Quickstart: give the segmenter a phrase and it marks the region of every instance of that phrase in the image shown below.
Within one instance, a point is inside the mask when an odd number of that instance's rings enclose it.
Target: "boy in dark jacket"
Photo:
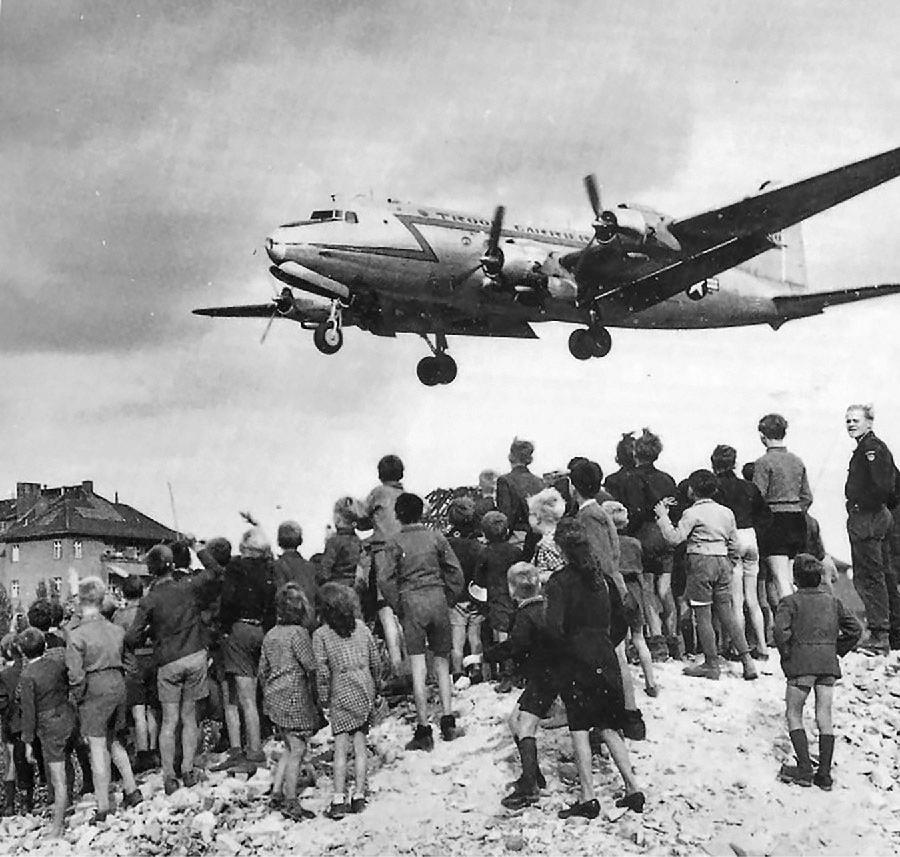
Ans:
[[[831,766],[834,746],[832,718],[833,689],[835,681],[841,674],[838,658],[851,650],[860,639],[862,632],[861,624],[822,583],[823,564],[810,554],[798,554],[793,563],[793,578],[798,590],[781,601],[777,608],[773,633],[781,656],[782,668],[787,679],[786,716],[790,737],[797,759],[797,766],[782,765],[779,776],[782,781],[809,787],[814,783],[825,791],[832,788]],[[815,689],[817,727],[819,731],[819,766],[814,776],[803,719],[803,710],[809,691]]]
[[[501,804],[508,809],[520,809],[537,802],[541,788],[547,784],[540,770],[537,757],[536,736],[540,720],[547,717],[551,706],[561,689],[555,678],[558,667],[558,649],[554,639],[547,630],[544,615],[545,606],[537,568],[529,563],[518,562],[507,571],[508,591],[517,604],[508,639],[491,647],[486,654],[487,659],[495,661],[514,659],[527,683],[508,721],[522,761],[522,774],[515,783],[512,792],[501,800]]]
[[[22,655],[16,642],[16,635],[10,632],[0,642],[0,652],[7,665],[0,673],[0,717],[2,721],[3,738],[6,743],[6,749],[10,748],[13,762],[5,772],[2,815],[7,816],[15,815],[16,784],[23,790],[23,810],[28,813],[32,812],[34,801],[34,767],[26,760],[25,746],[21,739],[21,714],[18,693],[19,682],[23,666]]]
[[[434,656],[434,670],[437,677],[442,708],[440,727],[443,739],[448,741],[456,737],[456,725],[451,706],[451,684],[449,662],[452,646],[449,610],[463,591],[463,571],[444,535],[420,524],[424,506],[422,499],[415,494],[403,493],[396,498],[395,512],[402,529],[386,545],[385,574],[381,586],[383,596],[400,618],[410,659],[417,723],[414,737],[405,747],[411,750],[433,750],[433,740],[427,718],[426,664],[425,653],[427,643]]]
[[[320,573],[323,583],[328,582],[340,583],[352,589],[355,585],[356,571],[362,548],[362,543],[355,528],[360,516],[356,501],[351,497],[347,496],[339,499],[334,505],[333,516],[335,532],[327,538],[320,566]]]

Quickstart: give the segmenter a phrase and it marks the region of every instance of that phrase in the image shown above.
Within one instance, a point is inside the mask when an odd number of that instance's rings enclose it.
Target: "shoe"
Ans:
[[[817,771],[813,778],[813,784],[824,791],[832,791],[833,781],[830,773],[819,771]]]
[[[646,739],[646,726],[641,714],[640,710],[635,709],[633,710],[626,710],[623,725],[622,731],[625,737],[635,741],[641,741]]]
[[[440,720],[440,729],[442,740],[449,742],[453,740],[457,737],[457,733],[455,719],[455,715],[443,715]]]
[[[623,796],[617,799],[615,803],[616,807],[629,809],[638,813],[642,813],[645,803],[645,796],[642,792],[638,791]]]
[[[315,813],[301,805],[298,799],[289,804],[284,804],[279,809],[282,815],[292,820],[297,821],[311,820],[316,817]]]
[[[143,794],[138,788],[133,791],[126,794],[123,798],[121,806],[126,809],[134,807],[143,802]]]
[[[178,780],[174,777],[166,777],[164,780],[164,791],[166,795],[173,795],[180,787]]]
[[[365,797],[359,796],[354,796],[350,803],[350,812],[355,814],[363,811],[367,805]]]
[[[743,679],[746,681],[752,681],[758,679],[758,673],[752,661],[747,660],[743,666]]]
[[[332,802],[323,814],[326,817],[332,820],[339,820],[344,818],[350,811],[350,809],[345,801],[343,801],[338,803]]]
[[[757,650],[759,649],[753,649],[750,653],[752,659],[759,661],[764,662],[769,660],[769,656],[768,652]]]
[[[96,810],[91,818],[88,823],[92,825],[102,824],[106,822],[109,814],[109,810]]]
[[[651,654],[651,658],[653,662],[663,662],[669,659],[669,649],[665,637],[659,635],[647,638],[647,644]]]
[[[879,631],[867,633],[862,640],[858,643],[857,648],[862,651],[876,655],[887,655],[890,650],[890,640],[887,632]]]
[[[229,750],[226,759],[208,769],[213,772],[217,772],[226,771],[246,763],[246,758],[241,748],[233,748]]]
[[[257,751],[248,751],[243,755],[247,762],[255,764],[265,764],[267,760],[264,751],[261,750]]]
[[[434,744],[430,725],[424,725],[420,724],[416,726],[413,738],[405,745],[405,750],[418,750],[429,751],[433,750]]]
[[[718,666],[712,665],[705,663],[700,663],[690,667],[686,667],[683,671],[684,675],[690,677],[705,678],[711,680],[719,680],[720,676],[720,671]]]
[[[536,779],[536,783],[539,790],[544,790],[547,786],[547,780],[539,769]],[[511,790],[520,789],[521,791],[523,781],[521,775],[518,779],[511,781],[506,784],[506,788]]]
[[[559,811],[557,816],[561,819],[567,819],[573,817],[583,817],[589,819],[594,819],[598,817],[600,812],[600,806],[598,800],[595,799],[583,802],[577,802]]]
[[[802,769],[798,766],[786,765],[782,765],[779,774],[779,781],[786,783],[793,783],[805,787],[811,787],[813,783],[813,773],[811,769],[806,770]]]
[[[198,784],[203,778],[201,774],[196,769],[192,769],[186,772],[182,772],[182,782],[184,786],[189,788]]]
[[[270,794],[268,805],[271,810],[277,811],[286,810],[286,801],[283,793],[280,790],[279,792]]]
[[[505,694],[511,692],[513,685],[513,680],[509,677],[503,677],[498,683],[496,687],[496,692],[500,694]]]
[[[889,646],[890,650],[900,650],[900,635],[891,634],[889,637]]]
[[[730,649],[719,653],[719,657],[730,662],[740,662],[742,657],[733,650],[734,649]]]
[[[659,696],[659,690],[658,686],[654,685],[645,685],[645,691],[646,695],[652,698],[655,698]]]
[[[518,810],[534,804],[538,802],[540,796],[539,791],[536,787],[529,790],[516,786],[510,794],[501,799],[500,804],[505,808],[513,810]]]

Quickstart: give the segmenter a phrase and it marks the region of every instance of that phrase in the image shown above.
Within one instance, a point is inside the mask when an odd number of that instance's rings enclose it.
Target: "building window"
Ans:
[[[20,594],[20,587],[18,578],[10,581],[10,593],[12,598],[18,599]]]
[[[53,545],[53,560],[60,560],[62,557],[62,540],[54,540]]]
[[[54,594],[60,595],[62,591],[62,577],[58,576],[52,579],[52,586]]]
[[[83,549],[81,540],[75,540],[73,544],[74,554],[74,559],[81,559],[83,555]]]
[[[20,552],[19,545],[15,544],[11,546],[11,562],[15,563],[19,562]]]

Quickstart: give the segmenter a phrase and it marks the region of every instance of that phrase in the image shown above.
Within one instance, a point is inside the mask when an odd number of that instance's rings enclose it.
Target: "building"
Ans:
[[[96,575],[108,582],[142,570],[141,557],[155,544],[176,539],[179,534],[115,498],[114,502],[94,493],[92,481],[84,481],[80,485],[48,488],[36,483],[17,483],[16,499],[0,501],[0,579],[9,594],[13,610],[25,609],[38,595],[41,588],[58,592],[63,599],[70,596],[74,579]]]

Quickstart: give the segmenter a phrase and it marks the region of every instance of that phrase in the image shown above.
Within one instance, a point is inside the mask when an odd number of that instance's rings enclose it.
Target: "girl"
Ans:
[[[547,488],[528,498],[529,522],[533,530],[541,535],[536,547],[533,561],[538,570],[541,584],[546,584],[552,574],[562,568],[565,563],[560,549],[554,539],[556,527],[566,511],[565,500],[555,488]]]
[[[316,668],[311,639],[306,627],[309,620],[310,606],[299,584],[287,583],[276,592],[277,625],[267,633],[263,641],[258,674],[263,690],[264,711],[281,734],[287,748],[279,760],[274,776],[272,805],[288,817],[298,821],[315,817],[314,813],[302,807],[297,796],[298,777],[307,739],[321,727],[321,716],[315,703],[310,682]]]
[[[366,625],[357,617],[358,605],[355,594],[349,587],[327,582],[320,591],[320,617],[323,623],[313,634],[313,648],[316,664],[318,693],[321,704],[329,708],[328,716],[334,737],[334,785],[332,802],[325,815],[334,820],[342,819],[348,812],[357,813],[365,808],[366,774],[366,736],[374,709],[379,669],[379,658],[373,638]],[[345,795],[347,759],[352,739],[355,758],[355,788],[349,805]]]

